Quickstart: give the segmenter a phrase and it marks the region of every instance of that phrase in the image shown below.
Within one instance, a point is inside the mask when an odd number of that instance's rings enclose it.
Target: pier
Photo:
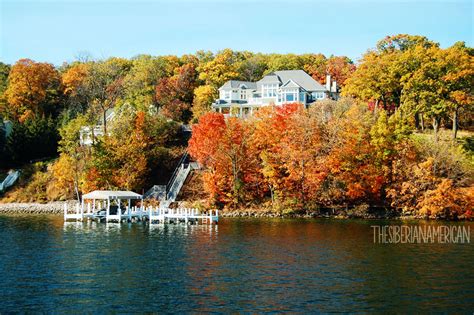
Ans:
[[[128,191],[94,191],[82,196],[81,203],[77,203],[72,210],[65,203],[64,210],[64,221],[75,220],[77,221],[90,220],[110,222],[132,222],[147,221],[152,224],[157,223],[174,223],[197,224],[218,224],[219,210],[213,210],[203,213],[194,208],[179,208],[175,209],[156,206],[143,206],[143,196],[134,192]]]

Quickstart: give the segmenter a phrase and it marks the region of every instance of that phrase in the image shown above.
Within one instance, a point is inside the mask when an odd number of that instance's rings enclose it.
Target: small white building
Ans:
[[[85,126],[81,127],[79,136],[80,144],[83,145],[89,146],[93,144],[95,138],[100,137],[104,135],[104,128],[103,123],[100,119],[100,122],[96,125],[92,127],[88,126]],[[107,124],[113,120],[115,116],[115,111],[112,109],[110,109],[106,111],[106,122]]]
[[[253,82],[233,80],[227,81],[223,86],[219,88],[219,98],[212,104],[212,108],[216,111],[229,115],[233,115],[243,117],[253,113],[254,110],[263,106],[274,105],[279,105],[296,102],[301,103],[306,107],[310,104],[320,100],[329,98],[334,99],[338,99],[338,87],[336,81],[332,81],[328,74],[325,87],[315,80],[303,70],[285,70],[271,72],[257,82]]]

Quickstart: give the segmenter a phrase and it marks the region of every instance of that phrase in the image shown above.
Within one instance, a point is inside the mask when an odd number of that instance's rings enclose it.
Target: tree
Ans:
[[[339,86],[343,87],[347,79],[351,77],[353,73],[356,69],[356,67],[353,63],[348,57],[342,56],[331,56],[327,61],[327,73],[331,74],[331,79],[336,81]]]
[[[21,123],[15,121],[13,127],[12,132],[8,137],[5,146],[6,155],[12,164],[17,165],[32,160],[55,156],[57,153],[57,148],[58,134],[54,120],[51,118],[39,118],[35,119],[29,119]]]
[[[67,98],[69,109],[72,113],[74,115],[85,112],[88,106],[88,97],[87,92],[84,88],[84,84],[89,74],[89,69],[90,65],[83,63],[76,63],[71,66],[63,73],[62,78],[62,84],[64,89],[64,93]]]
[[[104,133],[104,135],[107,135],[107,126],[106,115],[107,111],[115,106],[120,98],[123,96],[124,90],[123,88],[124,78],[129,69],[130,64],[127,60],[118,58],[111,58],[104,61],[95,62],[91,64],[87,78],[83,82],[83,88],[88,97],[89,106],[93,112],[101,114]]]
[[[384,109],[392,111],[401,105],[404,92],[403,81],[406,81],[406,77],[415,71],[420,64],[419,59],[405,58],[408,56],[414,57],[411,51],[415,49],[419,51],[425,51],[432,48],[437,48],[439,44],[429,41],[426,37],[420,36],[415,36],[404,34],[392,36],[388,36],[377,43],[377,48],[366,53],[363,57],[360,64],[350,78],[346,81],[346,85],[342,91],[343,95],[348,96],[353,96],[364,101],[375,101],[375,109],[382,105]]]
[[[53,166],[53,177],[57,179],[57,184],[61,185],[68,182],[72,183],[73,191],[79,201],[79,192],[81,189],[81,178],[86,166],[85,163],[89,156],[88,150],[84,147],[80,145],[80,132],[82,127],[87,125],[88,121],[87,117],[83,115],[79,115],[60,128],[59,131],[60,137],[58,150],[60,153],[60,158],[57,165]],[[63,170],[65,174],[62,174]],[[54,184],[53,187],[57,187]]]
[[[8,86],[5,92],[7,101],[11,108],[13,117],[22,122],[30,118],[39,117],[42,115],[57,115],[59,111],[59,98],[61,85],[59,73],[52,64],[35,62],[29,59],[21,59],[12,66],[8,79]]]
[[[292,54],[270,54],[268,57],[268,68],[266,72],[267,74],[272,72],[280,70],[295,70],[303,68],[303,61],[298,55]]]
[[[327,71],[327,58],[322,54],[311,54],[309,55],[303,55],[304,62],[303,69],[317,81],[322,84],[325,84],[326,77]]]
[[[239,76],[242,80],[247,81],[255,82],[261,79],[263,75],[267,69],[267,56],[262,54],[258,54],[250,54],[245,60],[240,63],[238,68]]]
[[[226,81],[238,78],[239,74],[238,70],[237,63],[242,60],[238,54],[234,52],[230,49],[224,49],[217,54],[213,59],[200,65],[198,69],[199,73],[199,79],[205,82],[206,85],[210,85],[216,88],[218,88],[223,85]]]
[[[440,45],[429,40],[424,36],[404,34],[397,34],[399,35],[387,36],[381,40],[376,45],[378,52],[383,53],[398,51],[402,52],[410,49],[417,46],[421,46],[425,49]]]
[[[4,93],[7,88],[8,79],[9,73],[11,68],[10,65],[0,62],[0,97],[2,97]]]
[[[195,69],[195,65],[193,63],[189,63],[178,68],[175,75],[169,78],[164,78],[159,81],[156,87],[156,94],[155,98],[161,109],[162,114],[167,117],[177,121],[187,122],[190,118],[191,114],[190,108],[194,97],[193,92],[196,85],[197,73]]]
[[[124,84],[125,94],[124,99],[139,108],[144,110],[148,109],[150,105],[156,105],[155,92],[155,86],[158,84],[159,80],[172,75],[174,69],[169,69],[175,65],[175,61],[161,57],[153,57],[149,55],[140,55],[132,59],[132,64],[130,70],[124,78]]]
[[[194,93],[194,97],[192,109],[193,115],[193,119],[197,121],[200,117],[211,110],[211,104],[218,96],[217,88],[216,90],[213,86],[207,85],[202,85],[195,88]]]
[[[443,78],[444,83],[447,86],[449,102],[448,103],[449,109],[452,113],[452,128],[453,132],[452,137],[456,139],[458,130],[459,112],[463,109],[467,112],[472,111],[474,103],[473,93],[474,81],[474,56],[465,45],[465,43],[459,42],[444,51],[444,61],[446,64],[446,73]]]
[[[432,125],[436,142],[438,139],[438,132],[440,125],[441,119],[448,113],[449,103],[447,87],[443,81],[447,66],[443,56],[444,52],[439,48],[435,46],[427,49],[418,46],[414,49],[414,53],[421,62],[419,67],[415,70],[404,80],[402,101],[405,109],[408,111],[413,110],[416,104],[422,113],[432,119]]]
[[[252,130],[249,124],[237,118],[232,118],[225,120],[223,115],[218,113],[208,113],[201,117],[198,124],[193,127],[193,135],[189,142],[188,152],[208,169],[204,178],[206,188],[210,195],[210,200],[228,205],[235,206],[246,200],[248,193],[253,194],[247,189],[253,186],[252,183],[257,175],[256,160],[250,145]]]
[[[398,73],[394,69],[394,62],[398,57],[398,53],[393,52],[380,55],[374,52],[369,52],[363,56],[362,61],[350,78],[346,79],[342,92],[343,96],[352,96],[364,101],[375,101],[376,108],[382,105],[385,110],[392,110],[394,105],[398,106],[400,103],[400,97],[402,88]]]

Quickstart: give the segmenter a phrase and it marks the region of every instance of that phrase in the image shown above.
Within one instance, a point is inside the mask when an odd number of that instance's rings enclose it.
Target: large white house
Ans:
[[[315,80],[303,70],[284,70],[282,71],[275,71],[264,76],[261,80],[254,82],[231,80],[225,83],[219,90],[219,98],[212,104],[212,108],[216,111],[226,114],[244,117],[252,114],[254,110],[266,105],[281,105],[287,103],[299,102],[306,106],[319,100],[330,98],[334,99],[338,99],[338,87],[335,81],[331,82],[331,78],[328,74],[325,87]]]

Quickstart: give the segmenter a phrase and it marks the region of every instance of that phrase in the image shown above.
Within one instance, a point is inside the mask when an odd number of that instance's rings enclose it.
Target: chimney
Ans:
[[[328,73],[326,76],[326,88],[328,92],[330,92],[331,82],[331,77]]]
[[[333,81],[332,83],[332,87],[331,92],[332,92],[336,93],[337,91],[337,85],[336,81]]]

